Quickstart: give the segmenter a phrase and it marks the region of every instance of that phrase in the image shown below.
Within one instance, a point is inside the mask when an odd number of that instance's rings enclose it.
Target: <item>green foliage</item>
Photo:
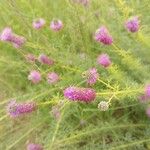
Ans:
[[[74,3],[70,0],[1,0],[0,3],[0,30],[7,26],[12,27],[16,34],[23,35],[28,41],[22,49],[14,49],[11,45],[0,42],[0,100],[0,149],[5,150],[21,150],[26,149],[26,145],[30,141],[42,144],[46,150],[77,150],[75,149],[84,150],[114,149],[145,150],[150,149],[150,142],[149,135],[150,131],[149,124],[149,120],[145,114],[145,109],[146,105],[143,105],[138,102],[138,95],[143,92],[144,85],[149,82],[150,64],[149,54],[150,42],[149,37],[150,31],[148,27],[150,19],[148,13],[149,9],[148,0],[129,0],[91,0],[88,7],[84,7],[83,5]],[[68,102],[64,99],[62,90],[66,87],[73,85],[83,87],[87,86],[81,74],[91,67],[96,67],[100,75],[100,79],[93,87],[97,92],[97,97],[94,103],[88,104]],[[5,107],[11,98],[21,101],[34,100],[39,104],[39,109],[32,114],[25,117],[13,120],[6,114]],[[108,47],[95,42],[92,37],[97,28],[102,25],[107,26],[114,39],[114,44]],[[37,56],[42,53],[45,53],[56,61],[55,65],[51,67],[44,66],[37,63],[33,65],[27,62],[24,56],[29,53],[33,53]],[[128,33],[124,28],[124,23],[127,18],[135,15],[140,16],[141,24],[141,28],[139,32],[134,34]],[[101,53],[108,53],[113,63],[111,67],[107,69],[102,68],[96,64],[96,58]],[[31,84],[27,79],[28,74],[32,69],[39,70],[42,74],[42,82],[36,85]],[[49,29],[50,21],[54,18],[58,18],[62,20],[64,24],[64,29],[58,33],[55,33]],[[61,81],[56,85],[48,85],[46,81],[46,74],[52,71],[58,72],[61,77]],[[39,31],[32,28],[32,20],[41,17],[47,21],[47,25]],[[65,103],[60,109],[61,115],[57,121],[52,114],[52,106],[59,104],[62,99]],[[111,99],[110,109],[104,113],[97,108],[98,103],[103,100],[109,101]]]

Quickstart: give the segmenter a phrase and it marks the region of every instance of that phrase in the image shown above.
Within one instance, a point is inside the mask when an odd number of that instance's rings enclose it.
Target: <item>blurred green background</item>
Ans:
[[[62,107],[60,120],[56,120],[51,113],[51,107],[56,104],[45,105],[41,106],[36,112],[23,118],[13,120],[6,114],[5,107],[8,101],[13,98],[19,101],[33,100],[38,103],[47,102],[54,100],[58,102],[64,99],[62,91],[66,86],[75,85],[86,87],[86,85],[82,78],[82,73],[91,67],[96,67],[101,76],[99,78],[115,88],[114,92],[119,91],[130,91],[134,89],[142,88],[145,84],[149,82],[150,64],[150,31],[149,27],[150,19],[149,11],[150,9],[149,0],[125,0],[91,0],[87,7],[69,0],[0,0],[0,32],[7,26],[11,27],[15,33],[23,36],[28,40],[22,49],[15,49],[9,44],[0,42],[0,122],[0,150],[22,150],[26,149],[26,144],[30,141],[42,144],[44,149],[57,150],[77,150],[101,150],[105,149],[146,150],[150,149],[150,130],[149,126],[150,120],[145,113],[145,109],[148,104],[144,105],[138,102],[138,97],[140,93],[126,92],[122,94],[118,94],[112,101],[112,105],[108,111],[104,112],[97,109],[97,105],[100,101],[109,99],[111,95],[103,95],[97,98],[95,102],[91,104],[75,103],[67,103]],[[93,34],[100,25],[105,25],[109,30],[114,39],[114,46],[107,46],[97,43],[93,40]],[[31,64],[26,61],[24,57],[27,53],[32,53],[37,56],[43,52],[57,61],[56,65],[49,67],[38,64]],[[134,15],[139,16],[141,23],[140,32],[133,34],[129,33],[125,30],[124,25],[125,20]],[[100,53],[108,53],[113,61],[113,66],[106,70],[98,66],[95,60]],[[27,78],[29,72],[34,69],[39,70],[43,76],[42,83],[35,85],[31,84]],[[46,83],[46,73],[53,71],[58,72],[62,79],[55,87]],[[58,33],[51,32],[49,25],[51,20],[57,18],[63,21],[64,27],[62,31]],[[32,28],[32,21],[37,18],[44,18],[46,21],[46,26],[40,30],[36,30]],[[99,81],[93,88],[99,93],[110,92],[109,88]],[[81,70],[78,73],[77,69]]]

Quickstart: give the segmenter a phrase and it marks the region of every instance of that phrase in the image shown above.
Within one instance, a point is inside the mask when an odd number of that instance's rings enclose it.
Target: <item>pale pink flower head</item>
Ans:
[[[28,62],[33,63],[35,62],[36,58],[33,54],[29,53],[25,56],[25,57]]]
[[[41,80],[41,75],[38,71],[34,70],[33,71],[32,70],[28,76],[28,80],[31,80],[32,82],[32,83],[36,84],[40,82]]]
[[[47,56],[48,55],[42,54],[38,57],[39,62],[43,64],[52,65],[54,64],[54,61]]]
[[[145,103],[150,101],[150,84],[149,84],[145,86],[144,94],[140,96],[139,97],[140,102]]]
[[[59,119],[61,114],[60,109],[57,105],[55,106],[53,106],[52,109],[52,114],[57,121]]]
[[[148,84],[145,88],[145,94],[149,99],[150,97],[150,84]]]
[[[50,84],[54,84],[58,82],[60,78],[59,77],[57,73],[53,72],[49,73],[48,72],[47,78],[47,82]]]
[[[140,26],[140,20],[139,22],[138,16],[135,16],[129,19],[125,22],[125,28],[130,32],[137,32],[139,30]]]
[[[95,33],[94,38],[97,42],[100,42],[104,44],[105,45],[111,45],[113,43],[113,39],[108,30],[105,26],[102,26],[98,29],[97,30]]]
[[[45,20],[43,18],[39,18],[39,19],[34,20],[32,24],[33,28],[36,29],[41,29],[45,24]]]
[[[4,28],[0,35],[0,39],[1,41],[5,41],[10,42],[12,38],[13,35],[12,30],[11,28],[7,27],[5,28]]]
[[[108,55],[106,54],[102,54],[98,56],[97,61],[98,64],[101,65],[106,68],[110,66],[111,65],[111,61]]]
[[[27,150],[43,150],[43,149],[42,145],[33,143],[29,143],[27,146]]]
[[[88,6],[89,2],[89,0],[73,0],[73,2],[81,4],[85,6]]]
[[[66,98],[72,101],[76,101],[89,102],[93,101],[96,97],[96,93],[95,90],[94,90],[90,88],[81,88],[72,86],[70,87],[69,87],[64,90],[64,94],[65,98]]]
[[[15,35],[15,33],[11,39],[11,41],[14,47],[16,48],[20,48],[25,44],[26,40],[23,36]]]
[[[61,20],[53,20],[50,24],[50,28],[54,31],[59,31],[63,28],[63,24]]]
[[[36,103],[34,102],[27,102],[17,103],[16,100],[12,100],[8,103],[7,108],[7,113],[11,116],[9,117],[15,118],[25,114],[33,112],[35,109],[36,111]]]
[[[91,68],[85,72],[85,76],[87,84],[92,85],[94,85],[97,81],[99,77],[99,73],[98,73],[96,68]]]
[[[150,106],[146,109],[146,113],[149,118],[150,116]]]

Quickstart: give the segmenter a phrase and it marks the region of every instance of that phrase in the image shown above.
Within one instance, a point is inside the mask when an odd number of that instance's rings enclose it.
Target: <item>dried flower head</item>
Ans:
[[[28,76],[28,80],[30,80],[35,84],[40,82],[41,80],[41,75],[38,71],[34,70],[33,71],[32,70]]]
[[[36,29],[41,29],[45,24],[45,20],[43,18],[39,18],[39,19],[34,20],[32,24],[33,28]]]
[[[101,65],[106,68],[110,66],[111,65],[111,61],[108,55],[106,54],[102,54],[98,56],[97,61],[98,64]]]
[[[53,20],[50,24],[50,28],[54,31],[59,31],[63,28],[63,24],[61,20]]]
[[[94,90],[90,88],[82,88],[71,86],[73,87],[69,87],[64,90],[64,96],[68,99],[74,101],[78,101],[89,102],[93,101],[96,97],[96,93],[95,90]]]
[[[101,111],[105,111],[108,110],[109,106],[109,103],[105,101],[101,101],[98,105],[98,107]]]
[[[138,31],[140,27],[139,20],[137,16],[135,16],[129,19],[125,22],[125,28],[130,32],[137,32]]]
[[[43,150],[43,149],[42,145],[33,143],[29,143],[27,146],[27,150]]]
[[[99,77],[99,73],[98,73],[96,68],[91,68],[85,72],[85,76],[87,84],[92,85],[94,85],[97,81]]]
[[[58,105],[54,106],[52,108],[52,114],[57,121],[59,119],[61,114],[60,109]]]
[[[56,72],[50,72],[52,73],[48,73],[47,78],[47,82],[50,84],[54,84],[58,82],[60,78],[59,78],[58,74],[54,73]]]
[[[38,58],[39,62],[43,64],[52,65],[54,64],[54,61],[44,54],[41,54]]]
[[[98,42],[100,42],[104,44],[105,45],[111,45],[113,43],[113,39],[109,32],[105,26],[101,26],[98,30],[97,28],[96,34],[95,32],[94,39]]]
[[[12,100],[8,103],[7,108],[7,112],[10,116],[14,118],[17,117],[18,117],[27,113],[29,113],[33,112],[36,108],[36,103],[34,102],[27,102],[17,103],[16,100]]]

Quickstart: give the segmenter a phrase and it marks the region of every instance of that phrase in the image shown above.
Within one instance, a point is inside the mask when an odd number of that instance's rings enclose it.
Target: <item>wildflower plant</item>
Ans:
[[[1,140],[0,149],[14,150],[58,150],[77,149],[81,150],[88,149],[94,150],[101,149],[150,149],[149,143],[150,101],[150,65],[149,56],[150,54],[149,26],[148,2],[147,0],[139,1],[108,0],[104,1],[100,0],[65,0],[55,1],[51,0],[19,1],[1,0],[0,5],[1,12],[0,29],[0,67],[1,71],[0,78],[0,142]]]

